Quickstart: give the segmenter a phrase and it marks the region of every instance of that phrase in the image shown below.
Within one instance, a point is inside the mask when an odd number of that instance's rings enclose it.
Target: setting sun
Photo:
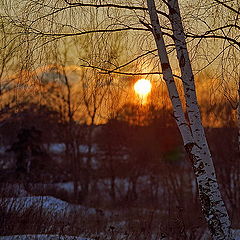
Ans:
[[[134,85],[134,89],[137,94],[141,97],[145,97],[146,96],[150,93],[151,89],[152,86],[150,81],[145,79],[141,79],[137,81]]]

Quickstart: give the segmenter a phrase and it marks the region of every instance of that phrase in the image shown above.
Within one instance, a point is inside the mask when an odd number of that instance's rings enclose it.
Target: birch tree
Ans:
[[[211,156],[201,121],[200,111],[198,107],[193,75],[186,44],[184,33],[179,10],[178,1],[174,0],[169,0],[167,4],[169,8],[169,17],[173,30],[173,37],[177,53],[177,56],[181,73],[189,122],[189,124],[185,118],[181,102],[176,88],[163,37],[156,9],[154,0],[148,0],[147,3],[154,37],[158,50],[159,57],[162,68],[163,77],[166,82],[173,107],[175,119],[182,136],[185,148],[188,155],[192,162],[195,175],[198,184],[199,196],[202,204],[203,212],[207,221],[213,239],[231,239],[230,220],[220,193]]]

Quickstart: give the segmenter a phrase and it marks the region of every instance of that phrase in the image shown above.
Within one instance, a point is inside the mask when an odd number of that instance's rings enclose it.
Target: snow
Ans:
[[[64,152],[66,149],[66,145],[63,143],[53,143],[49,145],[49,151],[53,153],[59,154]],[[84,153],[87,154],[88,152],[88,145],[81,144],[83,145],[79,145],[79,151],[84,154]],[[92,144],[91,148],[91,152],[92,154],[97,153],[97,144]],[[1,147],[0,149],[1,151]]]
[[[65,236],[57,235],[50,235],[42,234],[38,234],[36,235],[20,235],[4,236],[0,236],[0,240],[92,240],[94,239],[80,237],[74,236],[69,236],[63,235]],[[240,240],[240,230],[233,230],[234,234],[235,240]],[[205,236],[203,239],[205,240],[210,238]]]
[[[7,149],[8,149],[8,146],[0,146],[0,154],[5,154]]]
[[[233,229],[232,232],[234,239],[235,240],[240,240],[240,229]],[[208,230],[206,230],[206,231],[201,238],[201,240],[207,240],[211,239],[210,236],[210,234]]]
[[[78,211],[84,211],[84,216],[91,215],[101,215],[101,217],[103,212],[99,213],[99,209],[85,207],[85,206],[71,204],[56,198],[49,196],[32,196],[28,197],[8,198],[0,198],[0,201],[5,201],[6,210],[11,211],[17,211],[19,212],[27,210],[29,208],[33,207],[38,210],[38,208],[51,214],[55,217],[59,217],[61,220],[65,216],[69,214],[74,213],[78,214]],[[0,240],[91,240],[88,238],[86,238],[71,236],[47,235],[15,235],[11,236],[0,236]],[[123,221],[115,222],[109,222],[109,226],[114,226],[118,229],[122,229],[127,223]],[[240,240],[240,229],[234,229],[233,233],[235,240]],[[207,230],[202,236],[201,240],[205,240],[209,239],[209,233]],[[109,211],[104,211],[103,214],[106,217],[111,217],[113,213],[107,212]]]
[[[235,239],[236,240],[240,240],[240,229],[236,229],[234,230],[233,231],[233,235]]]
[[[77,211],[83,212],[88,215],[93,215],[98,214],[98,209],[85,207],[85,206],[71,204],[56,198],[49,196],[32,196],[30,197],[6,198],[4,198],[0,199],[0,201],[4,203],[7,211],[16,211],[21,212],[33,207],[35,209],[39,208],[40,209],[54,216],[59,217],[69,215],[73,212],[79,212]]]
[[[87,154],[88,152],[88,150],[89,146],[87,145],[79,145],[79,151],[84,154],[84,153]],[[98,150],[97,144],[92,144],[91,149],[91,153],[94,154],[95,153],[96,155],[97,151],[97,148]]]
[[[70,204],[66,202],[60,200],[53,197],[47,196],[34,196],[32,197],[27,197],[9,198],[5,198],[1,200],[5,202],[7,206],[7,210],[18,210],[16,211],[22,210],[20,211],[25,210],[32,207],[37,208],[39,207],[43,210],[45,210],[53,212],[56,214],[58,214],[66,212],[69,207]]]
[[[0,240],[90,240],[89,238],[85,238],[73,236],[68,236],[50,235],[15,235],[11,236],[2,236],[1,235]]]
[[[50,144],[49,149],[50,152],[58,154],[63,153],[65,151],[66,147],[64,143],[53,143],[55,144]]]
[[[74,186],[73,182],[64,182],[62,183],[57,183],[53,184],[56,188],[57,189],[64,190],[70,193],[73,193],[74,191]]]

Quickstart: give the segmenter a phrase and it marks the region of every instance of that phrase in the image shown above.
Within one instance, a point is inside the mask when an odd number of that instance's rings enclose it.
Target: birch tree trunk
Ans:
[[[158,50],[159,57],[162,68],[163,76],[168,88],[174,111],[174,115],[182,137],[186,151],[192,162],[194,171],[198,186],[199,192],[199,196],[201,201],[203,212],[207,221],[210,232],[214,240],[227,239],[232,239],[231,235],[230,222],[229,217],[220,193],[216,178],[215,171],[213,164],[212,159],[201,121],[201,117],[197,101],[193,74],[187,48],[178,4],[178,0],[168,0],[169,11],[169,15],[173,30],[174,36],[174,40],[176,47],[179,64],[181,71],[185,96],[189,125],[187,123],[179,96],[177,92],[162,33],[161,28],[157,14],[154,0],[147,0],[148,7],[153,33]],[[171,94],[173,90],[174,88],[174,94]]]
[[[192,138],[191,133],[184,115],[184,113],[182,105],[176,85],[174,80],[173,75],[164,41],[162,32],[161,31],[159,21],[157,16],[156,11],[153,11],[152,5],[154,5],[154,1],[152,0],[147,0],[153,29],[153,33],[155,38],[161,65],[163,74],[163,79],[165,80],[167,87],[169,96],[173,107],[173,111],[175,119],[182,136],[184,144],[185,145],[192,143]]]

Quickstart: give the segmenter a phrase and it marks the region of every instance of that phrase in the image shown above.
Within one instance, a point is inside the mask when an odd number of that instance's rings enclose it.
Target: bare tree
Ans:
[[[215,50],[203,53],[201,50],[198,54],[204,54],[205,57],[204,64],[201,64],[200,70],[211,67],[216,69],[215,78],[219,80],[221,88],[222,94],[227,98],[229,102],[236,111],[238,118],[238,141],[240,146],[240,122],[239,111],[240,113],[239,104],[239,81],[240,77],[239,66],[240,62],[239,57],[240,45],[239,32],[240,28],[239,7],[239,1],[229,1],[229,2],[218,0],[213,0],[211,5],[208,1],[203,1],[199,2],[199,7],[205,11],[208,11],[212,13],[211,15],[202,15],[201,21],[195,16],[192,17],[192,22],[196,21],[201,24],[202,28],[190,28],[186,34],[188,38],[192,38],[198,40],[197,49],[207,46],[211,47]]]
[[[185,148],[192,162],[199,189],[199,194],[202,204],[204,214],[208,223],[209,229],[214,239],[230,239],[231,232],[230,229],[230,221],[222,199],[216,179],[215,172],[210,153],[201,121],[201,117],[198,107],[194,83],[194,79],[185,40],[185,36],[182,25],[178,3],[177,1],[168,1],[169,12],[169,16],[173,29],[173,33],[179,64],[181,71],[188,117],[189,119],[189,125],[185,118],[181,103],[175,84],[166,50],[162,32],[158,18],[154,1],[148,0],[148,6],[155,39],[157,45],[164,78],[167,84],[174,111],[174,115],[183,139]]]

